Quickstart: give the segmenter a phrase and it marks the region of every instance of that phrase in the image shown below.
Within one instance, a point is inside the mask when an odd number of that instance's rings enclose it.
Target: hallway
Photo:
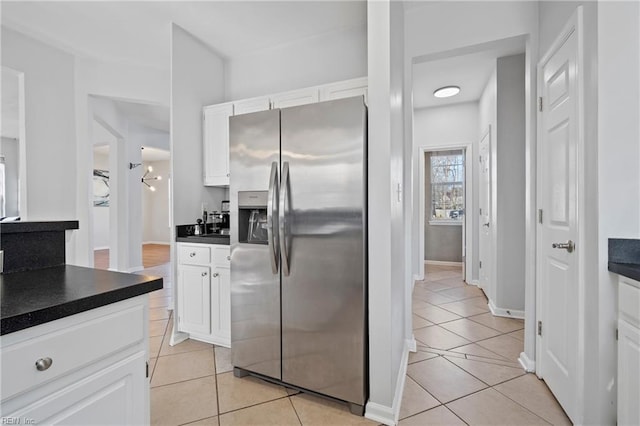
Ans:
[[[491,425],[542,424],[567,425],[571,423],[545,384],[533,374],[526,374],[518,362],[519,353],[523,351],[524,320],[494,317],[489,311],[484,293],[477,287],[465,284],[462,280],[461,267],[427,265],[424,281],[416,282],[413,294],[413,326],[418,352],[410,354],[400,416],[400,425],[440,424],[445,425]]]

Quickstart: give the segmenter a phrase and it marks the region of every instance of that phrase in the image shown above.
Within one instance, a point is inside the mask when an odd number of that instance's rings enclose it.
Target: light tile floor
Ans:
[[[494,317],[489,311],[484,293],[477,287],[465,284],[459,267],[429,265],[426,269],[425,280],[415,284],[413,296],[413,324],[418,350],[410,355],[400,417],[400,425],[566,425],[571,423],[545,384],[533,374],[526,374],[517,361],[523,349],[524,325],[522,320]]]
[[[425,281],[416,283],[413,300],[414,333],[418,344],[418,351],[410,355],[408,370],[401,409],[401,425],[462,425],[571,424],[543,382],[531,374],[525,374],[516,360],[523,347],[523,321],[493,317],[488,311],[482,291],[461,281],[460,268],[444,267],[429,267]],[[347,406],[298,392],[251,377],[237,378],[233,376],[229,349],[191,340],[186,341],[172,347],[168,344],[172,328],[170,305],[172,288],[169,264],[147,269],[141,273],[165,276],[165,288],[150,294],[151,425],[374,425],[369,419],[349,414]]]

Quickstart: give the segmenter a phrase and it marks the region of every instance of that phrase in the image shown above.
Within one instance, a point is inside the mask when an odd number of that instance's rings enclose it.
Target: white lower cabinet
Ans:
[[[181,265],[178,271],[178,288],[180,312],[179,320],[182,331],[193,333],[208,334],[211,332],[211,319],[210,315],[211,307],[211,285],[210,266],[186,265]]]
[[[621,276],[619,288],[618,344],[618,386],[617,393],[618,397],[617,410],[618,415],[617,424],[621,426],[634,425],[640,425],[640,301],[640,283]]]
[[[219,245],[178,243],[178,291],[177,295],[178,317],[178,330],[189,334],[190,338],[222,346],[230,347],[230,252],[228,245]]]
[[[144,295],[64,318],[3,336],[1,341],[2,399],[0,406],[0,414],[5,424],[73,424],[82,425],[101,424],[116,425],[149,423],[149,380],[147,376],[148,346],[148,296]],[[37,361],[47,360],[48,368],[37,368]]]

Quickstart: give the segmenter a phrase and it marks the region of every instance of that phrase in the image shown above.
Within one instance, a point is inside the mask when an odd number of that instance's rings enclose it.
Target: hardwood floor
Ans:
[[[142,248],[143,266],[147,268],[164,264],[170,262],[170,246],[161,244],[145,244]],[[108,269],[109,265],[109,250],[94,250],[94,267],[98,269]]]

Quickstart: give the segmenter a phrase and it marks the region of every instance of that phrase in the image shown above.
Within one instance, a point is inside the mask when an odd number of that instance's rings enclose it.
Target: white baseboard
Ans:
[[[132,267],[128,269],[127,270],[128,273],[137,272],[142,270],[145,269],[144,266],[141,265],[139,266]]]
[[[168,245],[172,244],[170,242],[160,241],[146,241],[141,244],[147,244],[164,245]]]
[[[378,423],[384,424],[390,426],[395,426],[394,416],[392,408],[377,403],[371,402],[366,403],[365,417]]]
[[[496,307],[493,301],[489,299],[488,305],[491,312],[494,316],[506,317],[508,318],[525,319],[525,312],[522,310],[514,310]]]
[[[182,342],[188,339],[189,338],[189,334],[187,333],[174,331],[171,336],[170,338],[169,345],[173,346]]]
[[[424,273],[420,274],[414,274],[413,277],[414,282],[417,281],[423,281],[424,279]]]
[[[108,246],[101,246],[97,247],[94,247],[93,249],[94,251],[101,250],[108,250],[111,248]]]
[[[417,343],[413,334],[411,339],[407,341],[407,345],[409,352],[413,352],[413,353],[417,352]]]
[[[430,265],[450,266],[462,266],[463,262],[442,261],[429,260],[425,260],[424,263]]]
[[[475,279],[477,280],[471,280],[469,283],[469,284],[474,285],[480,288],[480,285],[479,280]]]
[[[391,407],[372,402],[368,402],[366,405],[365,417],[380,423],[390,426],[394,426],[398,424],[402,398],[406,380],[409,352],[416,350],[416,342],[414,338],[405,340],[405,345],[401,359],[401,363],[396,384],[394,400]]]
[[[522,352],[518,360],[521,365],[526,372],[528,373],[532,373],[536,371],[535,368],[535,361],[531,360],[526,354],[525,352]]]

